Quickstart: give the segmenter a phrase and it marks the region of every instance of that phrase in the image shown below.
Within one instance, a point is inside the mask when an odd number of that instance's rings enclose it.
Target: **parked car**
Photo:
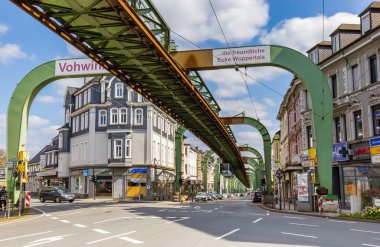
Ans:
[[[223,200],[223,196],[220,194],[215,194],[218,200]]]
[[[261,202],[261,191],[256,191],[252,193],[252,200],[253,204],[255,202]]]
[[[51,186],[47,187],[43,187],[39,193],[39,198],[41,202],[46,202],[44,201],[50,200],[58,203],[62,201],[64,201],[73,202],[75,199],[75,195],[67,191],[68,190],[64,187],[58,186]]]
[[[223,193],[222,195],[223,199],[226,199],[231,198],[230,194],[228,193]]]
[[[202,201],[206,202],[208,199],[208,197],[206,193],[204,192],[198,192],[196,195],[196,196],[195,200],[198,201]]]
[[[213,201],[214,199],[214,195],[213,197],[212,193],[207,193],[208,200]]]

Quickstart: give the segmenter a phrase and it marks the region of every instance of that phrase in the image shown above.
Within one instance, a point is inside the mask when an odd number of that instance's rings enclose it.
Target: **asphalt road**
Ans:
[[[182,204],[167,202],[147,203],[120,203],[98,200],[94,201],[88,200],[76,201],[72,203],[40,203],[33,200],[32,204],[34,208],[40,210],[41,214],[24,221],[5,223],[0,224],[0,246],[20,246],[24,247],[41,246],[67,247],[72,246],[167,246],[185,247],[189,246],[264,246],[380,246],[380,225],[373,223],[333,220],[333,219],[268,212],[252,204],[249,200],[239,199],[201,203],[190,203]]]

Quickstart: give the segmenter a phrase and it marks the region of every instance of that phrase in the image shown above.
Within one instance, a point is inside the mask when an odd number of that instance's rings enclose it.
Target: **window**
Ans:
[[[340,117],[336,117],[334,123],[335,121],[335,139],[336,143],[338,143],[342,141],[341,125],[341,122]]]
[[[137,102],[142,102],[142,95],[141,94],[137,94]]]
[[[141,109],[136,109],[135,112],[135,124],[138,125],[142,125],[143,123],[143,110]]]
[[[341,116],[343,127],[342,131],[341,129],[342,133],[342,138],[343,140],[347,140],[347,131],[346,120],[346,116],[344,115]]]
[[[59,143],[58,147],[61,148],[63,148],[63,135],[61,132],[59,135]]]
[[[337,77],[336,75],[332,75],[331,78],[331,82],[332,94],[334,100],[337,97],[338,93],[337,81]]]
[[[126,139],[125,142],[125,158],[131,158],[131,139]]]
[[[157,124],[159,129],[161,129],[161,116],[158,116],[158,119]]]
[[[319,60],[319,54],[318,49],[313,50],[310,54],[310,59],[316,64],[318,64]]]
[[[304,90],[304,106],[305,104],[304,110],[309,110],[309,103],[308,90]]]
[[[88,116],[88,112],[86,112],[85,115],[84,124],[84,128],[87,129],[88,129],[88,123],[89,119]]]
[[[76,131],[76,129],[75,118],[72,118],[72,133],[75,133]]]
[[[377,78],[378,74],[377,69],[377,60],[376,55],[369,57],[370,76],[370,83],[374,83],[377,82]]]
[[[355,129],[355,133],[356,139],[362,139],[363,137],[363,126],[362,119],[361,110],[357,111],[355,111],[354,114]]]
[[[65,119],[65,123],[70,123],[70,113],[69,109],[66,110]]]
[[[99,123],[98,122],[99,126],[106,126],[107,124],[107,110],[100,110],[99,113],[99,121],[98,119]]]
[[[87,95],[87,91],[84,91],[83,101],[83,105],[86,105],[87,103],[88,96]]]
[[[91,88],[88,89],[87,97],[87,101],[90,105],[91,101]]]
[[[306,128],[307,140],[307,147],[309,148],[313,147],[312,131],[312,130],[311,126],[307,126]]]
[[[120,124],[126,124],[127,122],[127,109],[125,108],[121,108],[120,111]]]
[[[156,127],[157,125],[157,115],[155,111],[153,113],[153,126]]]
[[[75,96],[75,109],[78,109],[79,107],[79,97],[77,96]]]
[[[81,114],[81,121],[80,119],[81,123],[81,129],[82,131],[85,127],[85,122],[84,118],[85,118],[84,114]]]
[[[115,139],[114,142],[114,158],[122,158],[122,140],[120,139]]]
[[[118,109],[114,108],[112,108],[110,114],[111,114],[110,119],[110,124],[118,124]]]
[[[123,84],[121,83],[116,83],[115,86],[115,98],[119,98],[123,97]]]
[[[375,136],[379,136],[380,134],[380,105],[374,105],[376,106],[372,106],[372,112],[373,130],[373,135]]]
[[[76,132],[80,131],[79,118],[79,116],[77,116],[76,119]]]
[[[128,90],[128,99],[126,100],[131,101],[133,101],[132,96],[132,91],[130,90]]]
[[[333,53],[338,51],[340,47],[339,44],[339,34],[335,35],[332,39],[332,43]]]
[[[364,15],[363,16],[361,19],[361,25],[362,35],[369,31],[371,27],[370,22],[370,14],[369,12]]]
[[[360,80],[359,75],[359,71],[358,64],[356,64],[351,67],[352,73],[352,85],[353,91],[355,91],[359,89],[359,82],[360,84],[359,78]]]
[[[78,97],[78,107],[79,109],[82,105],[82,94],[79,94]]]

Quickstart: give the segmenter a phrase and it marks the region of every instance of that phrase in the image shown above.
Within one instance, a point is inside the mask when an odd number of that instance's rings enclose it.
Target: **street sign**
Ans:
[[[81,173],[83,176],[88,176],[88,170],[82,170]]]
[[[369,140],[370,144],[371,162],[375,164],[378,163],[380,163],[380,137],[375,137],[377,138],[372,138]]]

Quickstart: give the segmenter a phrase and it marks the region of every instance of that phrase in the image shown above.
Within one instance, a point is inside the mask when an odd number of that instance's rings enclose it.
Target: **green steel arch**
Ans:
[[[203,172],[203,182],[204,190],[207,191],[207,179],[208,175],[207,174],[207,169],[208,161],[212,154],[213,156],[214,152],[215,151],[210,150],[206,152],[203,157],[201,164],[202,164]]]
[[[257,167],[257,170],[255,174],[255,177],[252,177],[255,179],[255,183],[254,184],[251,180],[251,185],[255,185],[251,187],[254,187],[255,189],[260,187],[259,182],[261,178],[262,174],[262,169],[264,164],[263,159],[261,154],[257,149],[247,146],[239,146],[238,148],[240,151],[249,152],[253,154],[257,157],[258,163],[258,165],[256,161],[257,160],[253,160]]]
[[[251,126],[257,129],[261,135],[263,139],[264,149],[264,161],[265,165],[266,181],[267,190],[270,191],[271,189],[272,184],[271,177],[271,138],[269,133],[266,127],[259,121],[253,118],[247,117],[224,117],[220,119],[223,121],[222,122],[228,125],[243,124]],[[240,151],[240,146],[239,149]]]

